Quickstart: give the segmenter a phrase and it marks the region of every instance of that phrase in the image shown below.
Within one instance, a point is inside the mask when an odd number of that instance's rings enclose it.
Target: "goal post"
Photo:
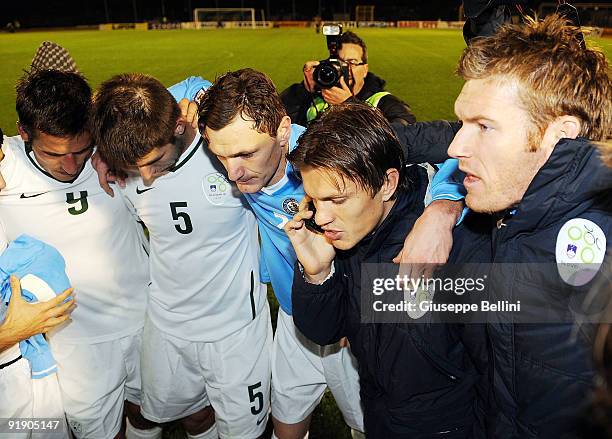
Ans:
[[[206,22],[218,22],[229,21],[250,22],[252,28],[256,28],[255,8],[195,8],[193,14],[195,23]]]
[[[356,5],[355,8],[355,21],[358,22],[374,21],[374,15],[375,5]]]

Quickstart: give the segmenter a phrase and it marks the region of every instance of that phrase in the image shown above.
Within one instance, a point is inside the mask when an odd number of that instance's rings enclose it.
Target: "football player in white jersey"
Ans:
[[[265,286],[259,278],[259,250],[256,219],[240,192],[226,178],[223,167],[204,145],[204,140],[196,130],[181,119],[179,107],[173,95],[156,79],[142,74],[124,74],[104,82],[95,94],[92,129],[101,159],[112,169],[127,173],[126,187],[121,191],[130,202],[149,231],[151,249],[150,266],[151,275],[150,298],[143,337],[142,364],[142,414],[154,422],[168,422],[180,419],[190,438],[257,438],[264,432],[269,411],[271,326]]]
[[[121,430],[125,405],[129,420],[136,425],[146,421],[140,415],[139,405],[140,398],[139,351],[149,279],[148,262],[143,233],[124,199],[108,197],[99,187],[96,174],[89,161],[93,148],[88,128],[91,103],[91,90],[80,74],[46,70],[24,76],[17,86],[18,136],[5,139],[0,167],[7,186],[0,192],[0,221],[10,241],[23,232],[51,244],[61,252],[66,261],[66,271],[79,297],[79,306],[71,315],[72,319],[49,334],[49,341],[58,366],[58,374],[64,407],[71,429],[76,437],[89,439],[123,437]]]

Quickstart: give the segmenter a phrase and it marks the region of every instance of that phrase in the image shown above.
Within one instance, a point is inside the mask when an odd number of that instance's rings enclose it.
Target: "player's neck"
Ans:
[[[183,154],[188,147],[192,144],[197,134],[195,129],[190,126],[186,127],[185,132],[180,136],[181,140],[180,145],[180,153],[179,155]]]
[[[282,152],[278,166],[273,176],[266,186],[271,186],[279,182],[284,176],[287,163],[286,154],[287,156],[287,145],[282,147]]]

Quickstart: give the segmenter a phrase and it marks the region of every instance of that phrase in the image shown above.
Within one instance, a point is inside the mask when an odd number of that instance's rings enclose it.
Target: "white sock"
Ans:
[[[271,439],[279,439],[275,434],[274,430],[272,433]],[[303,439],[308,439],[309,437],[309,430],[304,437]]]
[[[218,433],[216,423],[206,431],[197,435],[191,435],[187,433],[186,434],[188,439],[218,439]]]
[[[364,433],[357,430],[351,428],[351,437],[354,439],[365,439],[365,435]]]
[[[138,429],[131,425],[129,419],[126,419],[126,439],[162,439],[162,428],[158,426],[151,429],[144,430]]]

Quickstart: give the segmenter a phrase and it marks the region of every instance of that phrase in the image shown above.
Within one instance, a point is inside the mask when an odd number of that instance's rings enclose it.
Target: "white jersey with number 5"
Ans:
[[[143,326],[149,278],[147,257],[143,232],[122,195],[111,198],[99,186],[97,175],[89,160],[74,181],[68,183],[58,181],[44,171],[19,136],[4,139],[3,151],[6,155],[0,164],[0,170],[6,182],[6,188],[0,191],[0,222],[10,242],[23,232],[52,245],[58,249],[66,261],[66,272],[75,289],[78,306],[71,316],[72,322],[56,331],[53,340],[72,343],[92,343],[113,340],[132,333]]]
[[[151,251],[150,259],[151,275],[150,299],[148,313],[156,327],[175,337],[192,341],[208,342],[220,340],[244,327],[261,312],[266,302],[266,286],[259,281],[258,240],[256,220],[246,201],[234,185],[227,181],[223,167],[204,145],[201,137],[198,133],[192,144],[188,146],[170,172],[154,180],[151,186],[144,186],[140,177],[128,179],[124,193],[149,231]]]

